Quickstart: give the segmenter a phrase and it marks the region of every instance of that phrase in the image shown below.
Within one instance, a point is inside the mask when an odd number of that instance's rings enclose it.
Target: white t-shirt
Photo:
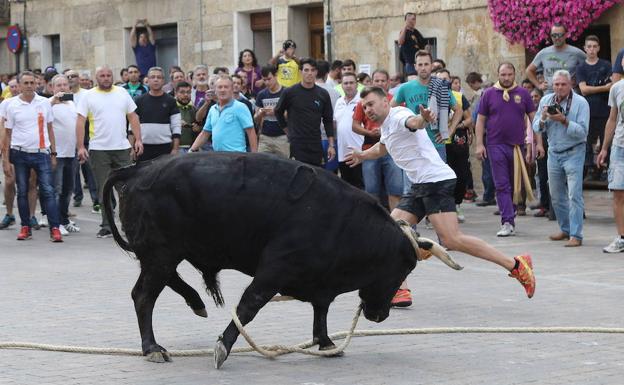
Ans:
[[[4,99],[0,104],[0,118],[7,120],[6,119],[6,109],[8,105],[12,98],[6,98],[8,99]]]
[[[345,97],[340,97],[336,103],[334,111],[334,121],[336,122],[337,154],[339,162],[344,162],[346,155],[352,152],[349,148],[361,149],[364,140],[363,136],[352,131],[353,113],[360,99],[357,94],[351,101],[347,103]]]
[[[86,91],[81,95],[77,108],[78,114],[89,119],[89,132],[90,136],[89,145],[89,150],[121,150],[130,148],[130,144],[127,138],[127,130],[126,115],[136,110],[136,105],[127,91],[119,86],[112,86],[111,91],[103,91],[96,87]]]
[[[57,158],[71,158],[75,157],[76,147],[76,128],[77,114],[75,104],[71,101],[66,101],[52,106],[52,112],[54,119],[53,124],[53,128],[55,139]]]
[[[47,124],[53,122],[53,117],[51,111],[51,106],[48,99],[35,94],[34,99],[29,103],[18,97],[11,98],[6,108],[6,117],[5,128],[12,129],[11,140],[11,146],[18,146],[30,150],[46,148],[50,147]],[[39,123],[41,116],[41,125]]]
[[[620,80],[611,87],[609,95],[609,100],[608,105],[613,108],[613,107],[617,108],[618,112],[616,126],[613,140],[612,145],[620,147],[624,147],[624,80]]]
[[[410,181],[417,184],[437,182],[456,178],[455,173],[447,164],[443,162],[424,128],[411,132],[405,126],[406,119],[416,115],[406,107],[393,107],[382,124],[380,142],[385,145],[389,153],[395,162],[401,169],[405,170]]]

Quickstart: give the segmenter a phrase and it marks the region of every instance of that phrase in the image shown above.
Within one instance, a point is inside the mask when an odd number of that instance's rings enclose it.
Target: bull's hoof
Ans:
[[[208,316],[207,312],[205,308],[200,308],[202,309],[192,309],[194,313],[195,314],[201,317],[207,318]]]
[[[147,354],[146,356],[146,360],[150,362],[161,363],[170,362],[172,361],[171,357],[169,353],[165,351],[155,351],[157,352],[152,352]]]
[[[219,339],[216,344],[214,350],[214,355],[215,369],[220,369],[220,368],[228,357],[228,353],[226,348],[221,339]]]
[[[328,351],[336,348],[337,347],[333,344],[330,345],[319,347],[319,351]],[[344,352],[341,351],[326,357],[342,357],[344,354]]]

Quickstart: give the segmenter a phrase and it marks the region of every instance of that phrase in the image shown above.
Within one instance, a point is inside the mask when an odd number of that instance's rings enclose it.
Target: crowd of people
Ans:
[[[146,20],[138,20],[130,35],[138,64],[122,69],[117,80],[109,66],[97,67],[93,82],[89,75],[69,68],[59,73],[54,67],[2,77],[0,120],[6,213],[0,225],[3,230],[17,223],[13,208],[16,195],[20,226],[18,241],[32,237],[32,229],[48,225],[52,242],[62,242],[64,236],[81,230],[72,218],[69,206],[80,207],[83,201],[82,176],[90,194],[93,213],[101,213],[102,188],[110,170],[165,155],[203,151],[263,152],[321,167],[381,200],[394,218],[415,225],[423,219],[435,229],[443,246],[497,263],[520,281],[530,298],[536,287],[530,256],[508,257],[479,239],[461,233],[458,224],[466,220],[461,204],[472,202],[481,207],[497,205],[501,226],[496,235],[501,237],[514,236],[516,215],[527,215],[527,202],[534,216],[556,219],[559,229],[549,237],[571,248],[583,245],[583,178],[600,178],[607,167],[609,188],[613,191],[617,236],[604,252],[624,252],[624,84],[621,80],[624,50],[620,52],[614,65],[598,57],[600,42],[597,36],[585,37],[584,51],[566,44],[567,30],[563,25],[553,24],[550,35],[553,44],[540,51],[522,76],[510,62],[500,63],[495,84],[485,84],[483,75],[472,71],[463,78],[450,72],[442,59],[432,57],[428,43],[416,29],[416,15],[408,13],[399,37],[404,72],[391,74],[383,69],[358,74],[353,59],[327,61],[296,57],[296,42],[287,39],[279,52],[262,66],[251,49],[241,50],[236,68],[196,66],[190,72],[173,65],[167,72],[156,66],[153,34]],[[410,291],[404,284],[392,302],[397,306],[411,305]],[[480,168],[484,190],[479,201],[472,170]],[[111,237],[110,227],[103,214],[98,238]],[[148,29],[136,37],[140,25]],[[38,199],[42,216],[36,217]]]

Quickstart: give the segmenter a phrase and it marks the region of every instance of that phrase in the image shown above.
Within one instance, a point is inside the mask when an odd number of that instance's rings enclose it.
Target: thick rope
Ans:
[[[341,354],[350,343],[352,337],[402,335],[453,334],[491,334],[496,333],[519,334],[569,333],[579,334],[624,334],[624,328],[582,327],[460,327],[425,328],[386,329],[376,330],[355,330],[361,311],[361,306],[358,306],[349,331],[343,331],[328,335],[331,340],[345,339],[343,343],[334,349],[323,351],[312,351],[307,349],[317,344],[310,340],[293,346],[281,345],[257,345],[241,324],[235,312],[232,312],[233,320],[239,330],[250,346],[245,348],[233,348],[231,353],[246,353],[256,351],[267,357],[274,358],[280,355],[291,353],[298,353],[319,356],[332,356]],[[0,342],[0,349],[22,349],[85,354],[110,355],[143,356],[142,350],[137,349],[90,347],[45,344],[24,342]],[[186,357],[209,356],[214,354],[214,349],[188,349],[184,350],[168,350],[169,356]]]

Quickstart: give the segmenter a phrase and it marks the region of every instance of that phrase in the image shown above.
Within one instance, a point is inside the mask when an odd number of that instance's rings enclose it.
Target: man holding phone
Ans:
[[[258,93],[255,104],[257,108],[254,118],[256,124],[260,129],[258,152],[269,153],[281,156],[285,158],[289,158],[290,153],[288,140],[285,132],[280,126],[275,116],[274,109],[284,89],[277,80],[277,68],[272,65],[266,65],[261,70],[262,78],[266,87]]]
[[[543,97],[540,103],[532,125],[537,135],[538,148],[543,148],[541,133],[546,133],[548,137],[548,160],[547,164],[549,184],[552,204],[560,229],[557,233],[550,235],[552,241],[568,240],[564,247],[577,247],[582,245],[583,233],[583,213],[584,209],[583,192],[583,168],[585,159],[586,143],[589,127],[590,112],[588,102],[572,90],[572,78],[568,70],[559,70],[554,73],[552,81],[554,93]]]

